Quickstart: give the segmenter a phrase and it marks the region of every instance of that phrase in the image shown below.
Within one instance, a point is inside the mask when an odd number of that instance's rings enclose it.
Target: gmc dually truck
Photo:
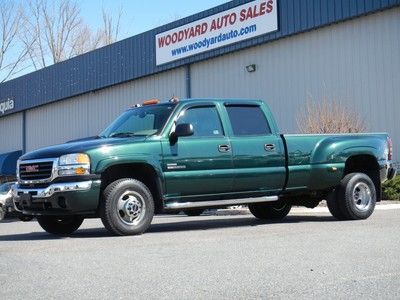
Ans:
[[[126,111],[98,136],[41,149],[23,155],[18,161],[17,170],[18,183],[13,186],[13,200],[16,209],[26,215],[35,215],[42,229],[53,234],[70,234],[79,228],[85,218],[99,217],[110,232],[116,235],[128,235],[141,234],[149,228],[155,213],[166,211],[185,211],[195,214],[207,208],[247,204],[252,215],[263,220],[275,220],[285,218],[293,205],[313,208],[325,198],[330,211],[335,218],[342,220],[366,219],[373,213],[376,202],[381,200],[381,183],[393,177],[396,171],[392,165],[392,143],[387,134],[282,135],[267,105],[261,100],[205,99],[191,99],[179,101],[174,99],[163,103],[156,100],[147,101]]]

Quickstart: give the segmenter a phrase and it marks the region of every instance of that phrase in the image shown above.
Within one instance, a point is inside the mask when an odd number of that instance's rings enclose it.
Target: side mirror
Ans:
[[[190,136],[194,134],[194,132],[192,124],[186,123],[182,123],[184,124],[178,124],[175,129],[175,131],[171,133],[170,138],[171,143],[173,144],[177,142],[178,137],[181,137]]]
[[[192,124],[186,123],[182,123],[184,124],[178,124],[176,127],[175,131],[175,135],[178,137],[190,136],[194,133]]]

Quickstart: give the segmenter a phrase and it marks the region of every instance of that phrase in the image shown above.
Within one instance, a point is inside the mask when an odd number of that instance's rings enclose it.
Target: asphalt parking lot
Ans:
[[[172,215],[156,217],[148,233],[134,237],[112,237],[103,229],[100,220],[86,220],[80,230],[70,237],[58,238],[45,233],[34,221],[25,223],[9,221],[0,223],[0,299],[19,299],[23,298],[40,299],[46,298],[81,299],[108,298],[151,299],[159,298],[172,299],[268,298],[297,299],[343,298],[350,299],[400,299],[400,261],[399,257],[400,241],[400,209],[392,209],[388,206],[383,210],[377,210],[369,220],[341,222],[335,221],[324,208],[314,210],[295,210],[284,221],[277,223],[265,223],[258,221],[250,215],[189,217]]]

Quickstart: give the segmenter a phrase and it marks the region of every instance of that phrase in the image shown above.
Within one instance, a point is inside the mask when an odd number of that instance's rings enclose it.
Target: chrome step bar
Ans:
[[[269,196],[267,197],[249,198],[241,199],[219,200],[200,201],[192,202],[178,202],[168,203],[165,205],[165,209],[170,210],[184,209],[193,208],[210,207],[221,206],[228,206],[246,204],[254,203],[271,202],[279,200],[278,196]]]

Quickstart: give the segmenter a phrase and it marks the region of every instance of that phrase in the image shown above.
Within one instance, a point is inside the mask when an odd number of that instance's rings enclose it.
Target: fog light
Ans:
[[[75,175],[75,170],[73,169],[62,169],[64,170],[59,170],[58,172],[59,176],[68,176]]]
[[[61,176],[68,176],[83,175],[87,175],[89,174],[89,170],[88,167],[78,166],[74,167],[63,168],[58,171],[58,175]]]

